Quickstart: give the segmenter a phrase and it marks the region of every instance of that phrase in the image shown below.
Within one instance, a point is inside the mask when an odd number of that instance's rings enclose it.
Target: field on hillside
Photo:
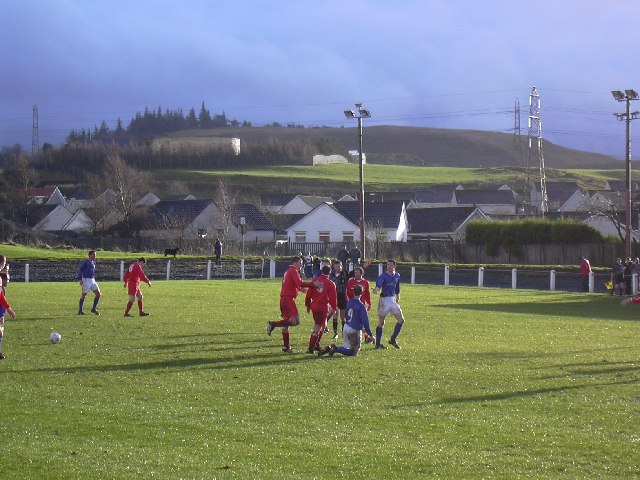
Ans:
[[[346,193],[359,188],[359,169],[357,164],[335,164],[312,166],[278,166],[250,169],[200,170],[186,169],[158,170],[154,171],[154,179],[161,182],[178,181],[184,182],[198,188],[208,185],[202,193],[210,196],[219,178],[224,178],[226,183],[242,186],[249,186],[258,191],[265,191],[276,187],[296,193],[306,188],[312,191],[340,191]],[[505,183],[515,188],[522,183],[523,174],[521,169],[509,167],[472,168],[420,167],[367,164],[363,170],[366,191],[403,191],[429,188],[434,185],[469,184],[490,184]],[[547,169],[547,181],[577,181],[590,188],[596,189],[603,188],[606,180],[622,180],[624,171],[610,170],[559,170]]]
[[[101,316],[76,316],[79,287],[74,283],[10,284],[9,299],[20,317],[5,322],[5,359],[0,363],[3,453],[1,479],[158,478],[162,479],[403,478],[635,478],[639,475],[638,446],[640,360],[638,354],[640,307],[620,308],[616,298],[598,295],[405,285],[402,303],[408,321],[399,338],[403,349],[379,351],[366,346],[358,357],[319,358],[304,353],[312,324],[306,312],[291,336],[295,354],[282,354],[279,332],[266,336],[265,322],[278,316],[279,281],[157,281],[150,289],[143,285],[147,318],[121,316],[126,298],[122,283],[102,283]],[[63,342],[53,346],[47,339],[52,330],[62,332]]]

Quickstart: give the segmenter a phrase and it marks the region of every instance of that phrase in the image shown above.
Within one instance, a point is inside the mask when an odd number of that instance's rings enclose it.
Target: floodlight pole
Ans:
[[[638,100],[638,94],[633,90],[625,90],[624,92],[620,91],[613,91],[612,93],[615,99],[620,102],[624,101],[626,106],[624,114],[614,114],[619,121],[624,120],[626,125],[625,156],[625,188],[626,192],[625,203],[625,256],[630,259],[631,255],[632,221],[632,202],[631,179],[630,125],[631,120],[638,118],[638,112],[630,112],[630,100]]]
[[[346,118],[357,118],[358,122],[359,148],[358,147],[359,159],[359,182],[360,186],[359,199],[359,211],[360,243],[361,257],[364,261],[366,257],[366,246],[365,217],[364,184],[363,161],[363,118],[367,118],[371,116],[369,111],[362,107],[362,103],[356,103],[357,114],[354,110],[348,110],[344,111]]]
[[[359,142],[359,187],[360,185],[359,200],[360,228],[361,258],[366,260],[365,223],[364,180],[363,167],[363,123],[361,114],[358,118]]]

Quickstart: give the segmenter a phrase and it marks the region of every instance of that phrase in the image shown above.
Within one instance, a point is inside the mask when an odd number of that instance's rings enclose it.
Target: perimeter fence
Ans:
[[[514,269],[486,266],[481,267],[413,264],[398,264],[396,269],[401,275],[403,283],[434,285],[445,285],[453,287],[484,287],[514,289],[581,291],[582,281],[577,271],[545,269]],[[152,281],[165,280],[212,280],[245,279],[268,279],[281,278],[289,265],[289,259],[275,259],[250,257],[243,259],[230,258],[224,259],[221,266],[216,266],[213,260],[172,259],[168,260],[147,260],[145,267],[146,274]],[[80,262],[34,260],[28,263],[11,262],[10,273],[12,282],[59,282],[76,281]],[[122,281],[124,272],[130,261],[117,261],[105,260],[97,262],[96,275],[98,281]],[[594,272],[590,280],[590,291],[594,293],[607,293],[606,283],[610,280],[609,272]],[[365,277],[372,283],[384,269],[385,263],[376,263],[368,267],[365,272]],[[632,282],[633,293],[637,293],[637,276],[634,275]],[[305,271],[302,277],[310,277],[313,272]]]

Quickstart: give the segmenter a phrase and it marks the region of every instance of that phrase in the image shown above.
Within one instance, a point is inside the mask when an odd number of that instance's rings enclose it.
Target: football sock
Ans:
[[[319,348],[324,332],[324,327],[322,327],[318,333],[317,335],[318,335],[316,344]]]
[[[79,305],[78,310],[80,313],[83,309],[84,298],[81,298],[79,301]]]
[[[275,327],[285,327],[290,325],[289,320],[280,320],[278,321],[274,321],[270,323]]]
[[[337,334],[338,326],[338,319],[333,319],[332,323],[333,327],[334,334]]]
[[[0,336],[0,353],[2,353],[3,347],[3,336]]]
[[[314,332],[313,332],[310,337],[309,344],[309,350],[313,350],[318,343],[319,336],[318,333]]]
[[[127,304],[125,312],[125,314],[128,314],[133,304],[133,303],[129,301]]]
[[[376,345],[380,345],[382,337],[383,332],[383,328],[379,326],[377,326],[376,329]]]
[[[94,298],[92,310],[96,310],[97,308],[98,303],[100,299],[99,295]]]
[[[139,299],[137,303],[138,305],[139,313],[142,313],[143,311],[143,301]]]
[[[391,339],[392,340],[396,340],[397,336],[398,336],[403,325],[403,323],[396,323]]]
[[[335,351],[342,354],[346,356],[354,356],[355,354],[355,352],[353,350],[346,348],[342,346],[338,346]]]
[[[282,333],[283,340],[283,344],[284,348],[289,348],[290,346],[290,334],[288,330],[283,330]]]

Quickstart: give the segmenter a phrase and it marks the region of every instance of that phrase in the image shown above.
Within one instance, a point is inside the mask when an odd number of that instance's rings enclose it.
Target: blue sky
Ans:
[[[33,104],[39,106],[39,143],[61,144],[71,129],[92,128],[104,119],[113,129],[119,116],[126,123],[145,108],[198,109],[202,101],[214,113],[259,125],[272,122],[301,124],[307,126],[356,126],[343,117],[343,111],[362,101],[373,115],[364,125],[403,125],[513,132],[515,102],[519,99],[521,133],[526,136],[529,95],[534,84],[541,97],[543,138],[564,146],[623,157],[625,128],[611,113],[624,111],[624,105],[613,101],[612,89],[640,89],[640,61],[636,60],[640,26],[640,3],[636,0],[539,0],[535,3],[518,0],[324,0],[293,2],[289,0],[183,0],[0,0],[0,40],[3,68],[0,77],[0,147],[17,143],[31,149]],[[640,153],[640,121],[632,125],[632,158],[635,143]]]

